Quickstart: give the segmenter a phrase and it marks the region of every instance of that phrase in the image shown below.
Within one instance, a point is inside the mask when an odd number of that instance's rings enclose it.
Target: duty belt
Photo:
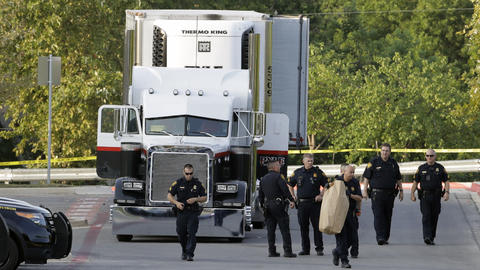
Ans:
[[[441,191],[441,189],[426,189],[428,190],[423,189],[423,192],[429,194],[433,194],[438,192],[439,194]]]
[[[382,189],[372,188],[372,191],[375,192],[394,192],[394,189]]]
[[[314,202],[315,199],[313,198],[299,198],[298,201],[301,202]]]

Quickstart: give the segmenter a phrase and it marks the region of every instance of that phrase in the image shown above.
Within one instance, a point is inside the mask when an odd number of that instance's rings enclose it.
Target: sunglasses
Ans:
[[[193,175],[193,172],[189,173],[184,172],[185,175]]]
[[[436,155],[426,155],[426,157],[434,157]]]

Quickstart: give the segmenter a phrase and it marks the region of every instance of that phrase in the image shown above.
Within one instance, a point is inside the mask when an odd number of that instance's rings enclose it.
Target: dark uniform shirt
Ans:
[[[285,178],[282,174],[273,171],[269,171],[265,176],[263,176],[260,182],[259,195],[259,200],[260,204],[264,204],[265,200],[273,200],[279,198],[283,200],[287,198],[291,201],[293,201],[293,197],[290,193],[286,184]]]
[[[380,189],[394,189],[397,181],[401,180],[401,176],[398,164],[394,159],[390,158],[385,162],[380,156],[377,156],[368,163],[366,168],[362,176],[369,179],[369,184],[371,188]]]
[[[174,196],[177,195],[177,201],[182,203],[186,206],[188,206],[186,201],[191,198],[197,197],[201,197],[206,196],[205,190],[198,178],[192,178],[189,182],[183,177],[173,182],[168,192]],[[198,207],[198,203],[196,202],[189,206],[193,207]]]
[[[359,181],[355,178],[353,178],[347,183],[348,182],[345,183],[346,187],[352,195],[357,195],[362,196],[361,191],[360,185]],[[349,211],[355,211],[357,205],[357,201],[349,197],[349,201],[350,203],[349,207]]]
[[[435,162],[433,165],[428,165],[428,163],[423,164],[418,168],[416,173],[414,176],[414,181],[420,184],[421,190],[436,190],[442,188],[442,182],[445,182],[449,180],[448,175],[444,167],[440,164]]]
[[[296,169],[292,175],[288,180],[288,184],[293,187],[297,184],[297,198],[302,199],[313,198],[320,194],[320,186],[324,187],[328,181],[327,177],[323,171],[317,167],[313,167],[307,170],[304,166],[300,168]]]
[[[345,184],[346,192],[347,196],[349,199],[349,213],[355,211],[357,203],[354,199],[349,196],[352,195],[357,195],[362,196],[359,182],[356,178],[352,178],[349,182],[344,181],[343,174],[339,176],[334,177],[338,180],[343,180]]]

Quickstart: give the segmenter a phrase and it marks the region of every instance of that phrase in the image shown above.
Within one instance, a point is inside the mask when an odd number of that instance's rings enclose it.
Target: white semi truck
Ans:
[[[100,177],[116,179],[114,203],[110,208],[113,234],[121,241],[128,241],[134,236],[175,236],[175,214],[167,198],[167,192],[172,182],[181,177],[184,164],[189,163],[194,166],[195,175],[203,184],[207,192],[207,201],[203,204],[197,236],[222,237],[240,241],[253,226],[263,224],[263,217],[258,209],[257,195],[258,179],[267,173],[266,162],[271,159],[280,160],[283,174],[286,174],[288,147],[304,145],[306,136],[309,20],[304,17],[281,17],[248,11],[202,10],[126,10],[123,105],[104,105],[99,108],[97,138],[97,173]]]

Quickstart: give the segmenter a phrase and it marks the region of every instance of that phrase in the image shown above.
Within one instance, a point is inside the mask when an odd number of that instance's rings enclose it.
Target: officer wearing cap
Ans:
[[[363,174],[364,184],[363,197],[368,199],[368,192],[370,191],[372,202],[372,207],[374,218],[374,225],[376,233],[376,238],[378,245],[382,245],[387,244],[390,236],[391,221],[394,204],[394,201],[397,191],[400,202],[403,200],[403,190],[401,180],[401,176],[398,164],[394,159],[390,157],[391,151],[391,146],[387,143],[381,144],[381,156],[374,157],[368,164]]]
[[[275,239],[275,230],[278,223],[282,235],[283,241],[284,257],[296,257],[296,254],[292,253],[291,238],[289,225],[288,206],[286,201],[288,198],[290,207],[291,209],[295,206],[293,198],[289,192],[287,186],[284,176],[280,174],[280,169],[281,167],[279,161],[269,161],[267,167],[269,171],[260,181],[259,192],[259,201],[261,206],[264,210],[265,219],[267,227],[267,234],[269,249],[269,257],[278,257],[281,255],[276,252]]]
[[[190,164],[185,164],[182,177],[173,182],[168,192],[167,199],[178,209],[176,228],[178,238],[182,248],[181,260],[193,261],[195,246],[196,248],[196,237],[195,235],[198,229],[199,221],[198,215],[199,216],[201,212],[198,202],[199,203],[205,202],[207,199],[204,187],[198,179],[193,177],[193,166]],[[177,199],[174,198],[175,195]]]
[[[313,167],[313,155],[308,153],[303,155],[303,162],[304,166],[296,170],[288,180],[289,189],[293,198],[297,197],[298,209],[297,214],[300,227],[302,244],[302,250],[297,254],[302,255],[310,255],[310,245],[309,230],[310,222],[313,228],[314,240],[316,253],[320,256],[325,254],[324,253],[322,234],[319,229],[319,220],[322,197],[321,187],[324,187],[328,182],[325,174],[317,167]],[[297,188],[297,192],[296,197],[294,190],[295,185]]]
[[[442,183],[444,183],[444,192],[443,197],[446,202],[449,198],[449,177],[444,167],[440,164],[436,162],[436,152],[432,149],[428,149],[425,156],[427,162],[419,166],[415,175],[411,190],[411,200],[416,201],[415,193],[420,183],[420,187],[418,190],[418,196],[420,200],[420,207],[422,215],[423,234],[424,242],[428,245],[435,245],[434,240],[436,236],[436,231],[438,219],[441,209],[442,187]]]

